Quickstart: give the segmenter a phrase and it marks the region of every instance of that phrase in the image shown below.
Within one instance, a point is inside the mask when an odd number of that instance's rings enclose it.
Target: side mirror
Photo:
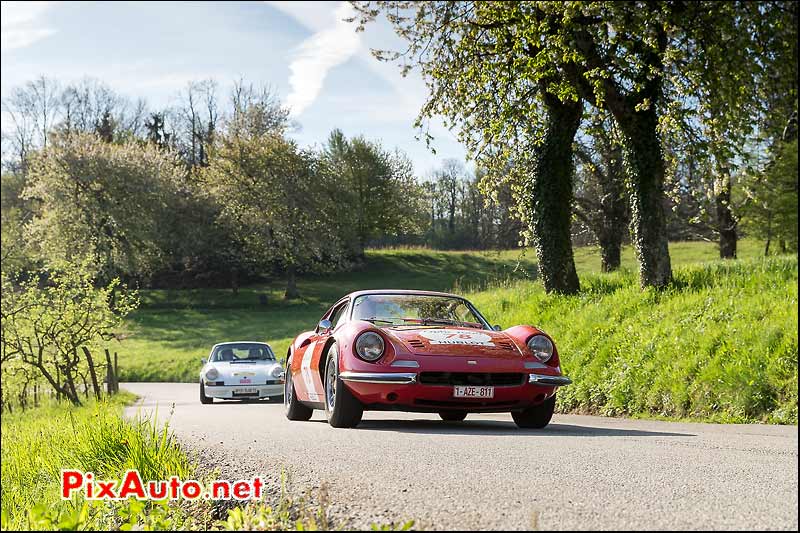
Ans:
[[[501,331],[502,329],[503,328],[499,325],[495,325],[491,328],[495,331]]]
[[[207,361],[206,358],[202,358],[200,359],[201,363],[201,364],[205,365]]]
[[[330,320],[324,319],[319,322],[318,326],[317,333],[321,335],[329,333],[332,328],[332,324]]]

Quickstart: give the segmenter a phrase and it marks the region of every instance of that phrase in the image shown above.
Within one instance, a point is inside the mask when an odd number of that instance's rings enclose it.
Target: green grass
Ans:
[[[209,501],[138,501],[132,498],[125,502],[87,501],[79,495],[66,502],[60,499],[60,469],[77,469],[95,474],[95,480],[119,480],[127,469],[137,469],[144,481],[166,479],[174,475],[184,480],[197,479],[208,484],[210,478],[199,478],[195,466],[179,446],[166,426],[159,428],[149,419],[122,419],[122,408],[133,400],[133,395],[123,393],[112,398],[79,407],[54,402],[50,405],[2,415],[1,527],[2,531],[31,530],[316,530],[341,529],[342,525],[329,519],[327,494],[322,488],[316,493],[310,491],[298,498],[283,492],[265,495],[272,503],[257,501],[229,508],[227,520],[215,520],[212,515],[214,503]],[[414,522],[381,524],[372,526],[382,530],[409,529]]]
[[[119,479],[127,469],[138,469],[144,479],[165,479],[174,474],[188,480],[195,469],[165,428],[158,429],[146,420],[122,420],[121,413],[123,406],[132,400],[132,395],[125,393],[108,400],[79,407],[57,404],[2,416],[2,526],[3,530],[88,527],[96,530],[119,527],[119,518],[113,506],[105,504],[86,506],[82,498],[65,501],[60,500],[60,469],[73,468],[93,472],[97,479]]]
[[[282,302],[283,280],[245,288],[235,295],[228,290],[144,291],[143,305],[128,324],[131,335],[120,347],[122,379],[134,381],[196,381],[200,363],[213,343],[228,340],[266,340],[281,357],[296,334],[312,327],[331,303],[351,290],[374,288],[409,288],[465,292],[492,323],[506,325],[534,323],[556,336],[564,366],[577,383],[561,391],[560,409],[616,415],[686,417],[724,421],[763,420],[774,422],[797,422],[797,260],[793,256],[763,260],[761,242],[743,240],[736,261],[720,262],[715,243],[670,243],[670,251],[676,280],[674,286],[663,293],[639,290],[636,259],[630,246],[623,250],[621,272],[601,275],[599,253],[592,247],[576,249],[575,256],[583,291],[576,297],[547,296],[535,278],[535,256],[532,251],[474,252],[444,252],[416,249],[370,251],[361,271],[300,279],[301,301]],[[259,294],[269,297],[266,307],[259,304]]]
[[[206,357],[213,343],[229,340],[261,340],[269,342],[279,356],[285,355],[291,341],[298,333],[313,328],[326,309],[343,295],[358,289],[381,288],[413,288],[433,290],[448,290],[460,287],[484,287],[499,280],[517,280],[535,277],[535,256],[530,252],[521,257],[519,251],[491,252],[438,252],[414,248],[398,250],[370,251],[363,267],[357,271],[299,280],[301,299],[287,302],[282,300],[284,284],[282,279],[271,283],[243,288],[235,295],[229,290],[162,290],[142,291],[142,307],[128,323],[129,338],[119,347],[121,379],[129,381],[194,381],[199,373],[201,357]],[[264,307],[258,302],[261,294],[267,294],[268,304]]]
[[[520,323],[534,323],[555,337],[565,372],[573,379],[573,384],[559,391],[559,410],[618,416],[649,416],[698,419],[721,422],[744,422],[797,423],[798,343],[797,258],[785,256],[766,260],[754,259],[676,267],[674,287],[662,292],[639,290],[636,276],[630,271],[606,275],[588,274],[582,277],[583,293],[576,296],[547,296],[536,283],[522,283],[468,295],[478,308],[505,326]]]

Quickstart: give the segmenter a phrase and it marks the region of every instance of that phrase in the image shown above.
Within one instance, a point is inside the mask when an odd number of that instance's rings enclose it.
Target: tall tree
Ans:
[[[319,197],[319,186],[313,154],[299,150],[295,143],[276,133],[248,136],[231,134],[222,137],[203,179],[220,207],[221,222],[232,228],[235,236],[242,243],[246,254],[260,263],[262,271],[273,265],[280,267],[287,277],[286,300],[299,297],[295,278],[300,269],[321,264],[324,258],[335,258],[331,251],[338,249],[334,227],[329,226],[325,216],[328,211]]]
[[[348,140],[340,130],[333,130],[323,148],[320,159],[320,172],[326,176],[328,183],[335,184],[337,193],[330,191],[332,201],[340,206],[341,231],[346,235],[355,256],[363,258],[364,250],[371,240],[379,237],[419,232],[419,218],[422,196],[421,191],[415,180],[411,163],[404,153],[387,151],[378,143],[359,136]]]
[[[164,223],[176,196],[180,177],[173,158],[154,147],[133,142],[118,145],[104,142],[93,134],[76,133],[69,135],[53,135],[49,146],[32,158],[28,181],[23,196],[39,205],[35,216],[27,226],[29,244],[49,264],[91,257],[101,280],[108,281],[121,274],[145,276],[163,265],[168,244]]]
[[[417,66],[428,84],[431,93],[416,122],[419,126],[435,115],[445,116],[449,126],[456,127],[472,158],[492,173],[507,173],[509,161],[522,180],[515,192],[530,229],[539,259],[541,276],[547,291],[571,293],[579,289],[570,240],[569,225],[571,214],[573,167],[570,147],[583,109],[575,91],[569,92],[560,74],[551,67],[544,48],[547,39],[529,38],[526,33],[531,25],[540,26],[528,4],[508,2],[357,2],[359,31],[383,11],[399,36],[408,41],[409,46],[405,53],[377,52],[379,59],[403,61],[404,72]]]

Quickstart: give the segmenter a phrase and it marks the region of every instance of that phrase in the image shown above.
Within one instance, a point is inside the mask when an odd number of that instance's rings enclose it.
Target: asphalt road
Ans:
[[[199,403],[197,384],[123,384],[123,388],[140,395],[140,404],[128,412],[155,413],[173,429],[183,445],[194,452],[205,469],[218,469],[222,478],[239,479],[260,475],[270,480],[271,489],[277,492],[281,470],[288,476],[290,492],[318,494],[318,488],[325,485],[334,519],[345,520],[348,527],[368,527],[371,522],[383,523],[414,519],[418,528],[455,529],[798,529],[798,426],[728,425],[659,422],[558,414],[545,430],[518,430],[507,414],[470,415],[464,423],[445,423],[432,414],[367,412],[358,429],[332,429],[318,410],[310,422],[290,422],[284,417],[282,403]]]

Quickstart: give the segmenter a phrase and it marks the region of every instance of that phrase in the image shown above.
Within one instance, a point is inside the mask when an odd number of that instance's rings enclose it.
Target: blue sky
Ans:
[[[368,27],[365,33],[355,34],[353,26],[340,20],[352,12],[348,3],[337,2],[233,2],[229,3],[171,2],[2,2],[2,98],[14,87],[42,74],[68,84],[87,76],[101,79],[126,97],[145,97],[153,108],[168,106],[189,81],[215,78],[220,84],[220,96],[226,96],[231,82],[241,77],[257,84],[269,83],[292,109],[293,115],[302,128],[293,134],[304,147],[322,142],[335,126],[349,136],[361,134],[405,151],[414,161],[418,176],[424,177],[445,158],[465,159],[465,152],[454,136],[436,120],[431,125],[436,156],[419,140],[412,123],[427,94],[424,84],[416,72],[403,79],[396,64],[380,63],[369,54],[370,48],[399,48],[402,44],[385,22]]]

